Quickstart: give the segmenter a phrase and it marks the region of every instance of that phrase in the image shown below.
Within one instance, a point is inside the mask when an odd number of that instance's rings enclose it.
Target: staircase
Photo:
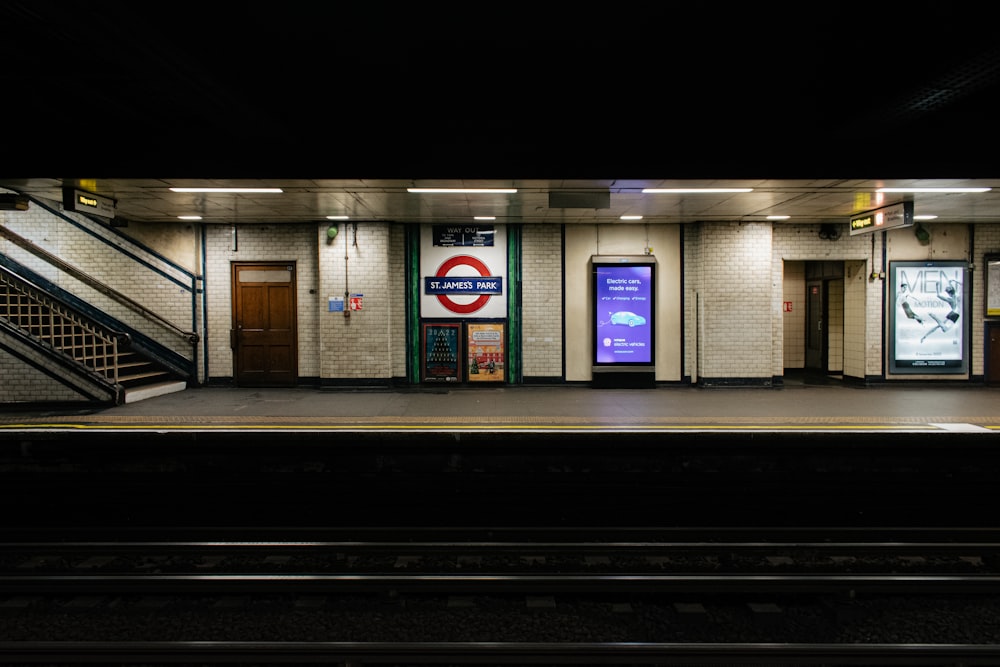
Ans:
[[[124,403],[130,403],[155,396],[182,390],[187,388],[187,382],[156,361],[133,350],[126,349],[117,351],[114,363],[117,367],[117,382],[124,390]],[[110,369],[95,368],[95,370],[105,372]]]
[[[0,337],[6,332],[9,339],[7,349],[35,366],[39,366],[41,360],[47,358],[53,363],[45,365],[45,372],[79,391],[83,377],[90,386],[83,393],[99,401],[103,397],[115,404],[127,403],[186,388],[187,382],[181,374],[136,347],[132,336],[127,332],[110,327],[81,312],[47,290],[0,266]]]

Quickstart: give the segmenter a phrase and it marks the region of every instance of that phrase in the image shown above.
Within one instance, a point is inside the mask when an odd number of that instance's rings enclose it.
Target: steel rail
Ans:
[[[956,644],[707,643],[654,643],[430,642],[382,642],[162,641],[110,642],[50,641],[0,642],[0,664],[134,664],[138,663],[231,664],[335,664],[354,667],[397,664],[537,665],[628,665],[651,664],[720,665],[740,664],[744,667],[786,665],[835,667],[864,665],[868,667],[900,666],[921,667],[996,665],[1000,659],[1000,645]]]
[[[871,540],[816,541],[817,531],[802,531],[796,541],[768,541],[748,530],[737,533],[754,541],[632,539],[572,541],[479,539],[363,540],[354,529],[344,533],[353,539],[337,540],[40,540],[0,542],[0,592],[54,591],[184,591],[233,590],[268,592],[277,587],[291,591],[406,590],[427,592],[516,590],[521,591],[764,591],[783,592],[886,591],[993,593],[1000,589],[1000,539],[967,540],[969,536],[993,538],[994,532],[934,529],[901,531],[895,537],[915,539]],[[448,536],[451,531],[403,529],[402,537]],[[616,531],[613,536],[636,535],[634,531]],[[673,533],[690,539],[692,530]],[[329,536],[331,531],[317,531],[318,536]],[[380,530],[369,535],[384,537]],[[788,538],[787,530],[776,536]]]
[[[800,594],[861,593],[994,595],[1000,592],[1000,575],[916,574],[600,574],[495,574],[234,574],[218,574],[140,575],[65,574],[59,575],[0,575],[0,594],[176,594],[245,593],[324,593],[399,591],[413,593],[545,593],[564,592],[652,594],[669,593],[791,593]]]

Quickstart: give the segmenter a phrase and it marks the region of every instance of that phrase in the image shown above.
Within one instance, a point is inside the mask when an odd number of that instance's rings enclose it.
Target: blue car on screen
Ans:
[[[632,327],[640,325],[644,325],[646,322],[646,318],[630,311],[619,311],[611,314],[609,322],[614,325],[619,325],[624,324]]]

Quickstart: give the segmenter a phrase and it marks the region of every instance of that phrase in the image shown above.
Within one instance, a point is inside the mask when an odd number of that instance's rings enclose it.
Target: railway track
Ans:
[[[488,530],[406,529],[394,531],[282,531],[283,539],[205,539],[214,531],[190,531],[188,539],[150,540],[137,532],[108,541],[66,539],[10,541],[0,542],[0,593],[90,592],[159,594],[164,592],[323,593],[404,591],[426,593],[685,592],[740,593],[989,593],[1000,592],[1000,532],[990,530],[920,529],[839,532],[790,529],[713,531],[615,530],[593,531]]]
[[[968,665],[1000,663],[1000,532],[993,530],[902,529],[819,531],[813,529],[647,530],[436,529],[258,530],[112,531],[89,540],[70,527],[47,539],[28,530],[9,533],[0,548],[0,662],[7,664],[130,664],[162,662],[268,664],[624,664]]]

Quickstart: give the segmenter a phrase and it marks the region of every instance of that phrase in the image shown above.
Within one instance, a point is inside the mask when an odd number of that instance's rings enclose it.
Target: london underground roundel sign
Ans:
[[[440,265],[434,276],[425,278],[425,292],[436,297],[440,304],[447,310],[455,314],[464,315],[476,312],[485,306],[493,295],[502,295],[502,276],[492,276],[488,267],[481,259],[468,255],[458,255],[449,258]],[[451,275],[451,271],[458,267],[469,267],[479,275]],[[461,303],[452,298],[457,295],[476,296],[471,302]]]

